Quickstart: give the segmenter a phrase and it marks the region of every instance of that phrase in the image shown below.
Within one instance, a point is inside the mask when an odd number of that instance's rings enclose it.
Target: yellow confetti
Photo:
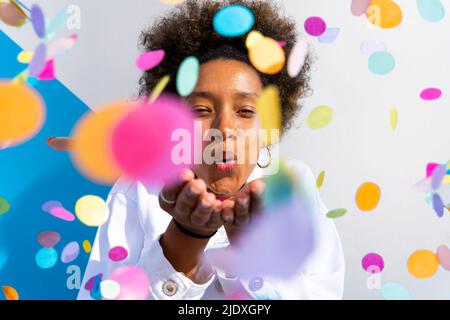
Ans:
[[[250,40],[249,57],[250,61],[255,68],[262,73],[272,75],[277,73],[281,71],[284,66],[285,62],[285,54],[283,49],[278,42],[271,38],[267,37],[263,37],[263,38],[256,41]]]
[[[308,116],[307,121],[307,125],[312,129],[320,129],[328,125],[331,121],[333,117],[333,110],[331,107],[327,106],[318,106],[312,110]]]
[[[257,42],[258,42],[264,38],[263,34],[258,31],[256,31],[252,30],[254,31],[249,32],[248,36],[247,36],[245,44],[248,50],[249,49],[255,46]]]
[[[392,108],[390,111],[390,117],[391,127],[394,131],[397,127],[398,119],[398,113],[396,108]]]
[[[372,0],[366,11],[366,16],[370,23],[378,27],[383,28],[393,28],[397,26],[402,22],[403,18],[403,14],[401,9],[394,1],[390,0]]]
[[[149,102],[151,103],[157,100],[166,87],[170,80],[170,76],[168,75],[166,75],[158,81],[158,82],[153,89],[149,98]]]
[[[265,141],[268,145],[278,142],[281,135],[281,111],[280,104],[279,91],[277,87],[273,85],[269,85],[263,90],[258,99],[257,104],[258,115],[262,129],[266,129],[267,133]]]
[[[10,286],[4,286],[3,285],[2,290],[5,296],[6,300],[19,300],[19,295],[16,289]]]
[[[422,279],[428,278],[432,276],[437,272],[439,265],[439,260],[435,253],[429,250],[418,250],[412,253],[407,262],[408,271],[415,277]]]
[[[31,51],[21,51],[17,57],[18,62],[25,64],[31,63],[30,62],[32,58],[34,53]]]
[[[317,188],[320,189],[322,186],[324,181],[325,175],[325,171],[321,171],[317,178],[316,183]]]
[[[82,244],[82,246],[84,250],[86,253],[90,253],[92,249],[91,245],[89,241],[90,240],[84,240]]]
[[[356,195],[356,203],[359,209],[363,211],[371,211],[377,206],[381,196],[381,191],[378,185],[372,182],[364,182],[358,189]]]
[[[93,195],[87,195],[82,197],[76,202],[75,207],[75,212],[78,219],[83,223],[88,226],[99,226],[106,222],[109,216],[109,209],[107,205],[103,199],[97,196]]]

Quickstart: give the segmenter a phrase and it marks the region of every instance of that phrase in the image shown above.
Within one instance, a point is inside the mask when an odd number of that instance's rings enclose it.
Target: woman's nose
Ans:
[[[234,130],[236,125],[232,112],[227,111],[223,111],[219,113],[218,113],[216,118],[215,121],[214,127],[220,131],[222,135],[224,140],[232,138],[234,134]]]

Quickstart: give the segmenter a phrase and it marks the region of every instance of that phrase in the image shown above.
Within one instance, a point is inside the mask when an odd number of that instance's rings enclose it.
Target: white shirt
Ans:
[[[227,278],[224,272],[214,266],[208,281],[203,284],[194,283],[182,273],[176,271],[165,257],[159,242],[160,237],[165,231],[172,217],[160,208],[158,200],[159,190],[152,190],[137,182],[118,181],[111,190],[107,200],[110,211],[109,220],[99,228],[96,237],[85,273],[78,299],[91,299],[90,294],[85,288],[85,283],[92,277],[102,272],[105,280],[120,265],[136,265],[146,271],[151,283],[149,290],[151,299],[164,300],[224,299],[228,295],[243,289],[252,299],[341,299],[343,294],[345,263],[340,239],[332,220],[326,217],[327,209],[320,198],[312,172],[304,163],[290,159],[287,163],[303,184],[303,189],[307,190],[316,211],[315,250],[301,267],[296,275],[288,279],[264,279],[264,286],[256,291],[250,290],[248,280],[236,278]],[[230,245],[223,226],[210,240],[205,250],[216,249]],[[108,251],[115,246],[122,246],[128,250],[128,258],[119,262],[113,262],[108,257]],[[248,181],[264,176],[266,170],[256,166]]]

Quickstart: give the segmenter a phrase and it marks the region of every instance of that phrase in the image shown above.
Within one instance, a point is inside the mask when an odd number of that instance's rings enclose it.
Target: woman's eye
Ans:
[[[193,110],[195,114],[200,115],[204,115],[209,113],[211,111],[208,108],[204,107],[194,107]]]
[[[248,108],[244,108],[244,109],[239,110],[239,113],[243,115],[243,116],[250,117],[254,116],[256,113],[256,111],[252,109]]]

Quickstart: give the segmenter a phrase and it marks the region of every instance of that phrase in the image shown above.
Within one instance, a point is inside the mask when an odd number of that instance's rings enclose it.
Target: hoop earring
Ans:
[[[268,152],[269,156],[269,160],[267,164],[265,165],[261,165],[257,162],[258,167],[262,168],[263,169],[268,168],[270,166],[272,158],[271,159],[271,154],[269,146],[266,146],[266,148]]]

